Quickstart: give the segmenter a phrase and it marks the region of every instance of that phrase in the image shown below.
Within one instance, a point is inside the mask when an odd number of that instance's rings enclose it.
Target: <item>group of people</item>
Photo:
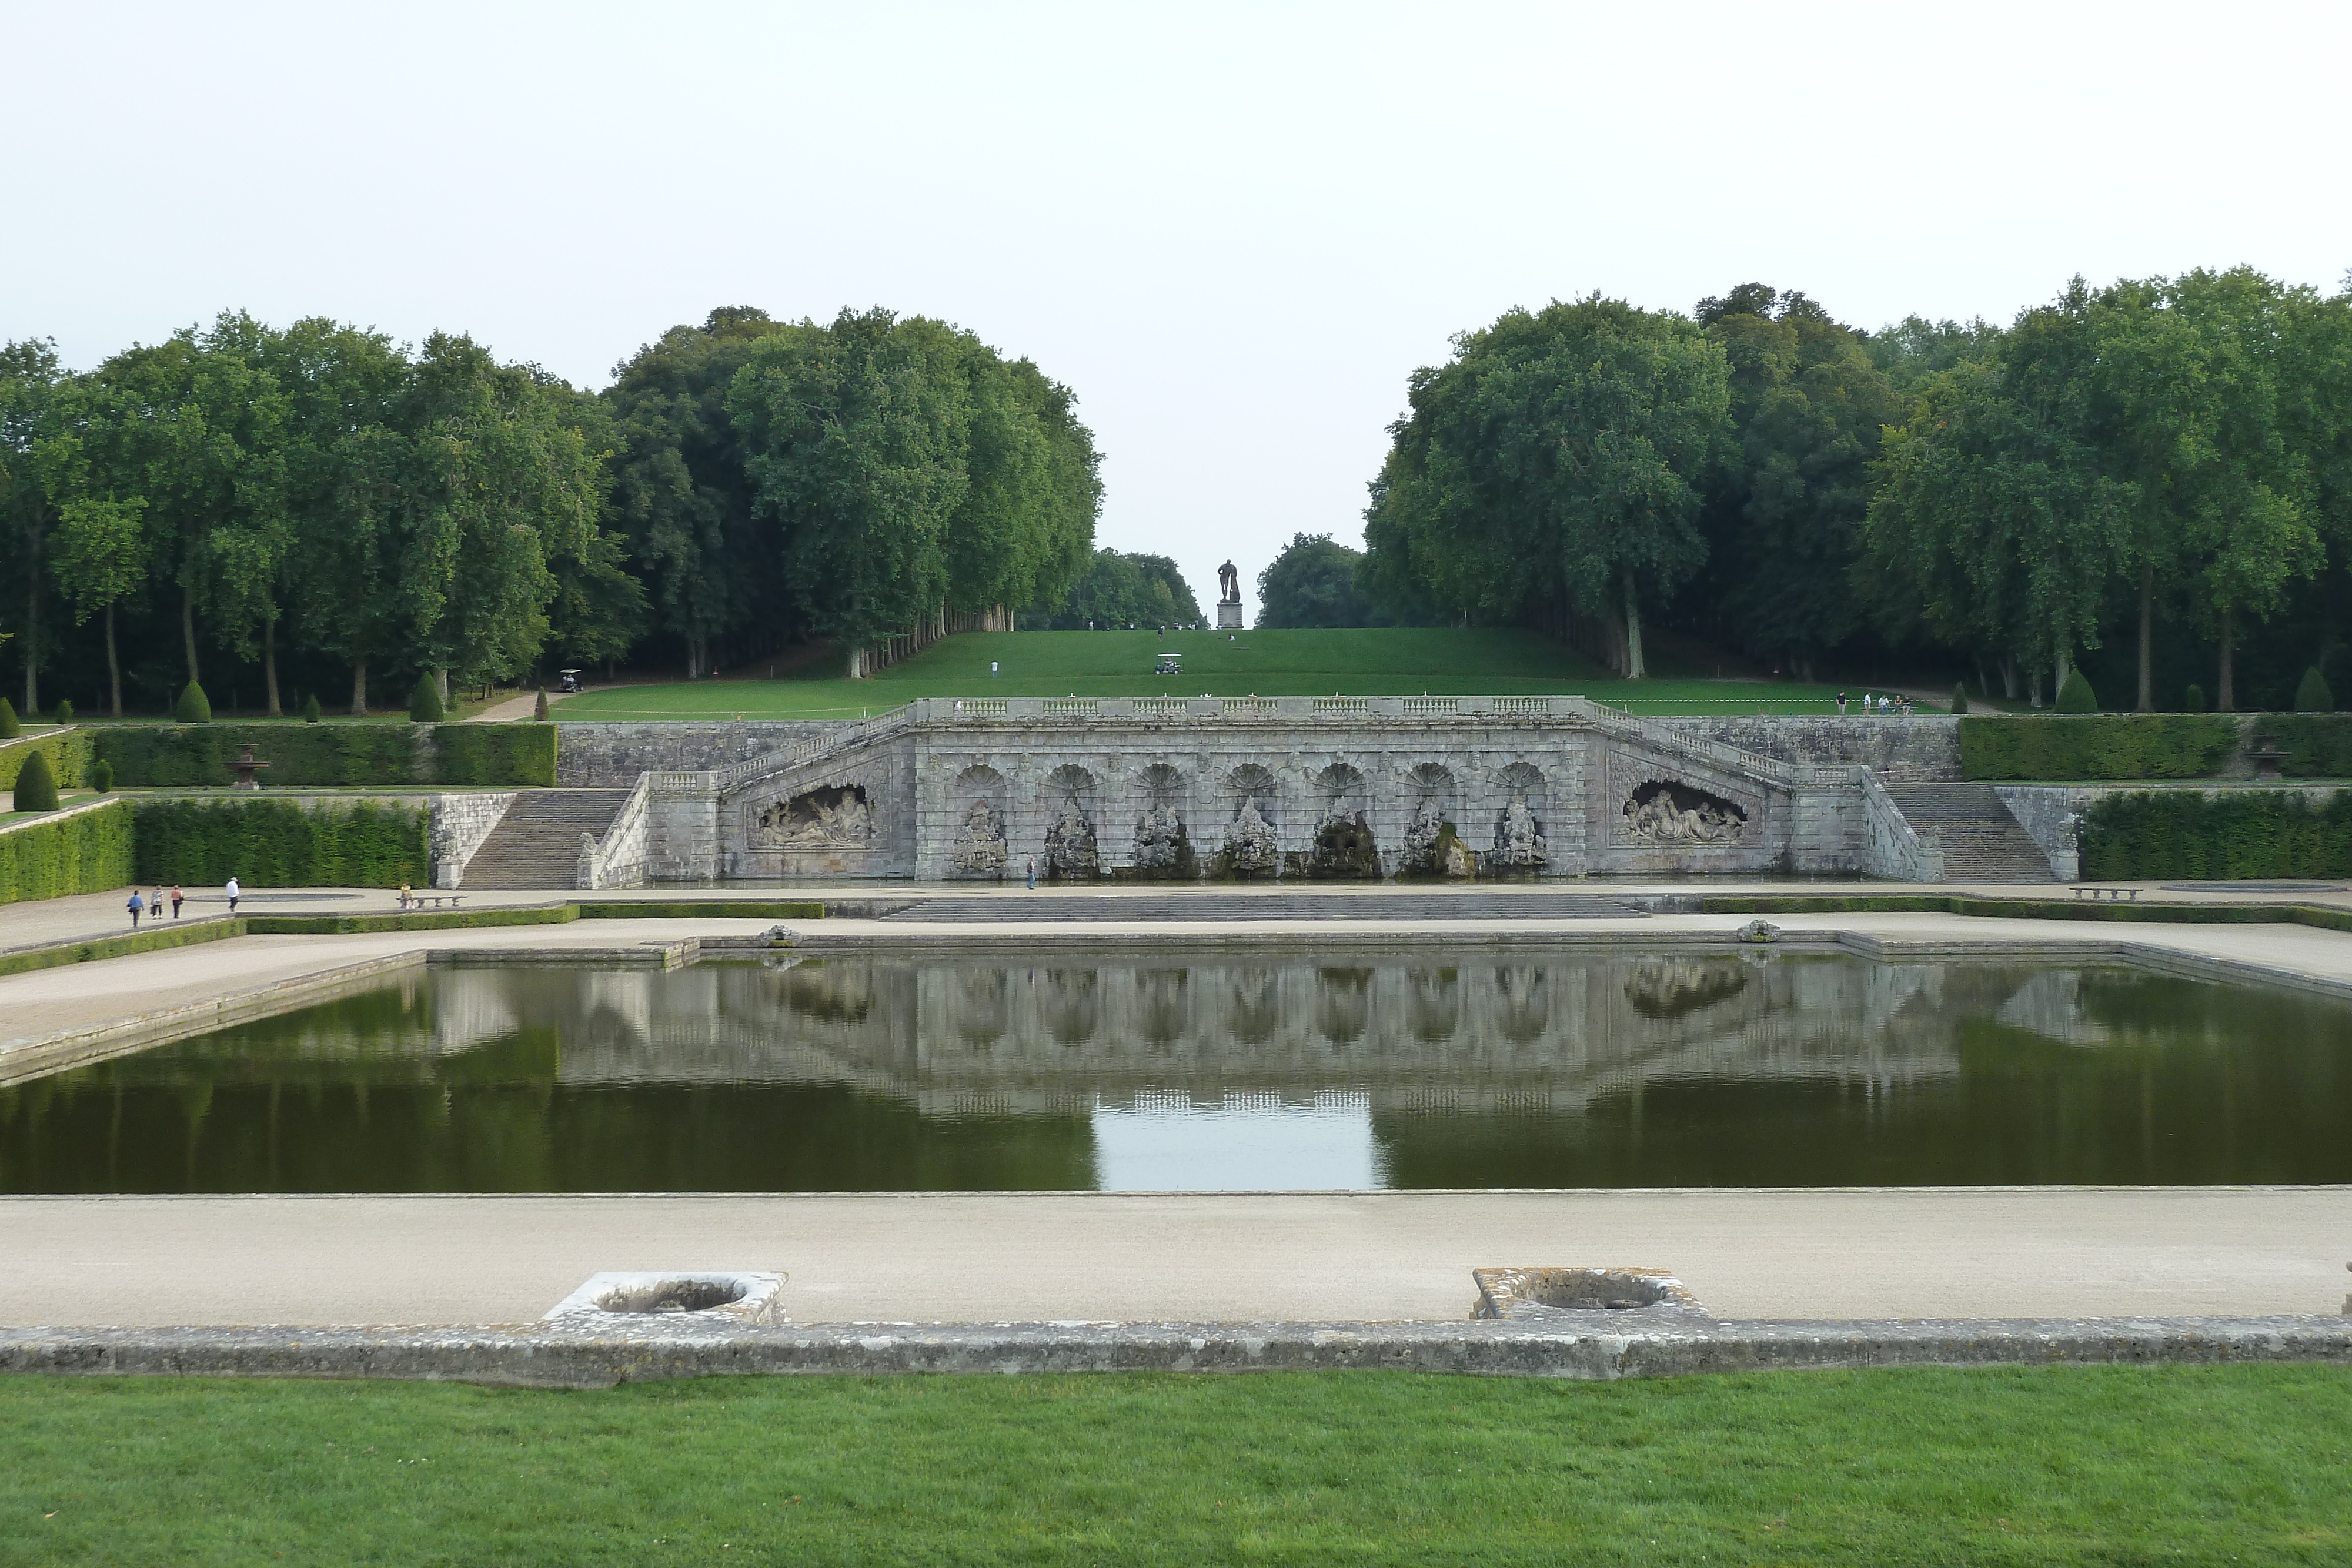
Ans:
[[[133,930],[137,931],[142,915],[161,920],[167,896],[161,887],[157,887],[151,896],[144,896],[135,885],[131,893],[126,905]],[[167,897],[172,917],[175,921],[180,918],[185,896],[181,886],[173,885]],[[234,915],[242,894],[237,878],[232,877],[226,883],[224,889],[230,913]]]
[[[1864,693],[1859,700],[1861,712],[1905,716],[1912,716],[1915,711],[1913,701],[1909,696]],[[1836,699],[1838,712],[1842,716],[1847,714],[1849,698],[1845,692],[1841,691]]]

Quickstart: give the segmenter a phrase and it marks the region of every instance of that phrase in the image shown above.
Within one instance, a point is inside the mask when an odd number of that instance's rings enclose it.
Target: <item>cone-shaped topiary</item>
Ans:
[[[446,712],[436,681],[428,672],[420,675],[412,695],[410,716],[414,723],[438,723],[445,720]]]
[[[550,706],[546,690],[542,687],[538,690],[534,708],[534,720],[544,723],[549,718]]]
[[[2331,689],[2317,667],[2313,666],[2306,669],[2297,687],[2294,703],[2295,712],[2330,713],[2336,710]]]
[[[181,695],[173,710],[176,722],[185,725],[205,724],[211,722],[211,707],[207,697],[198,682],[191,681]]]
[[[316,693],[312,692],[305,695],[299,709],[301,720],[307,723],[320,723],[322,716],[321,707]]]
[[[2189,713],[2202,713],[2207,711],[2205,694],[2200,685],[2192,682],[2185,689],[2181,711]]]
[[[21,733],[21,724],[16,710],[6,698],[0,696],[0,739],[16,738]]]
[[[55,713],[55,722],[61,726],[72,723],[75,712],[72,703],[68,699],[60,698],[56,705]]]
[[[47,811],[57,810],[58,802],[57,789],[47,758],[37,749],[25,760],[16,779],[14,799],[16,810],[21,811]]]
[[[88,778],[90,787],[99,793],[106,793],[110,791],[113,780],[113,768],[110,761],[100,757],[92,762],[88,770]]]
[[[1968,696],[1965,683],[1958,683],[1954,688],[1949,710],[1954,716],[1965,715],[1969,711]]]
[[[2098,712],[2098,704],[2091,686],[2080,669],[2071,671],[2057,695],[2054,706],[2056,712],[2063,714],[2085,714]]]

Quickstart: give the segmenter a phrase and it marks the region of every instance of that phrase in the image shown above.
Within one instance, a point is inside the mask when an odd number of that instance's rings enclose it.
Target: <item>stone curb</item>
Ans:
[[[1563,1313],[1555,1322],[1217,1323],[847,1324],[758,1330],[678,1328],[625,1335],[482,1328],[0,1329],[0,1373],[103,1375],[142,1375],[445,1380],[525,1386],[583,1387],[709,1375],[1384,1370],[1597,1380],[1724,1373],[1916,1366],[2352,1363],[2352,1319],[2318,1316],[1913,1321],[1623,1322],[1624,1313]]]

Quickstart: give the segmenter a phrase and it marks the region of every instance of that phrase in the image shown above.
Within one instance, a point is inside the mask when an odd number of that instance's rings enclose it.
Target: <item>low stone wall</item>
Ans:
[[[1802,765],[1846,765],[1866,767],[1895,782],[1953,781],[1961,779],[1959,719],[1948,715],[1855,716],[1747,715],[1656,718],[1655,723],[1783,762]]]
[[[565,788],[629,788],[646,771],[698,771],[717,769],[762,755],[788,748],[838,728],[837,721],[766,721],[715,722],[656,721],[653,722],[563,722],[559,725],[557,782]]]

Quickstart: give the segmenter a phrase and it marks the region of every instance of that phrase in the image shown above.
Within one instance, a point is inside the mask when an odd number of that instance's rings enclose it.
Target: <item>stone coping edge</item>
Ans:
[[[1624,1314],[1591,1313],[1536,1325],[1522,1322],[1401,1322],[854,1324],[612,1334],[475,1328],[360,1328],[0,1329],[0,1374],[374,1378],[574,1388],[715,1375],[1386,1370],[1602,1381],[1706,1374],[1916,1366],[2315,1363],[2352,1364],[2352,1318],[2321,1316],[1903,1321],[1608,1322]]]

